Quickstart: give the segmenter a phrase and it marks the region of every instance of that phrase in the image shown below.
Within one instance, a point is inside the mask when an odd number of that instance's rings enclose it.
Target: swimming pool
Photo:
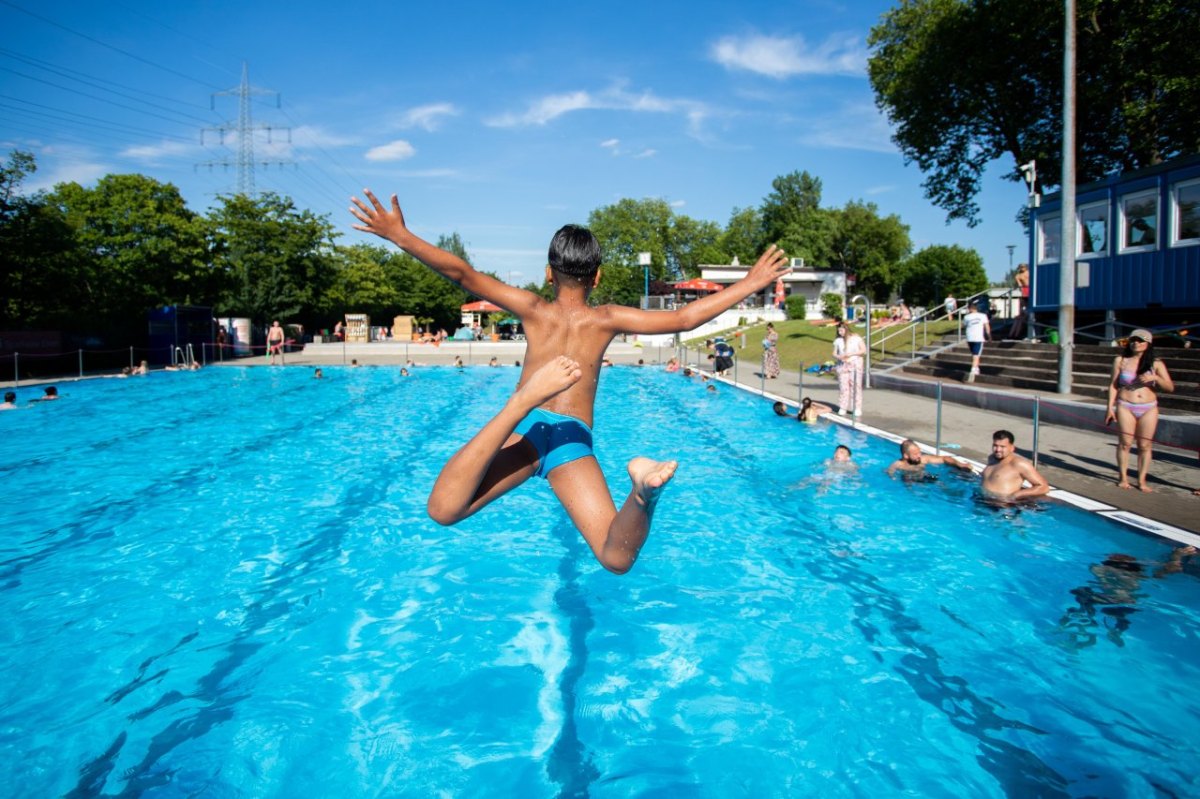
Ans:
[[[278,796],[831,796],[1180,796],[1200,793],[1194,769],[1200,750],[1200,584],[1195,567],[1160,579],[1101,566],[1113,552],[1161,563],[1169,546],[1070,507],[1002,514],[972,501],[973,483],[945,473],[935,484],[905,484],[882,475],[896,448],[839,426],[782,421],[763,400],[646,368],[605,369],[596,422],[598,455],[619,499],[625,495],[624,461],[637,453],[681,460],[637,567],[621,578],[600,569],[546,487],[537,479],[455,528],[439,528],[424,516],[425,495],[445,460],[511,393],[517,370],[425,368],[406,380],[394,368],[327,368],[322,382],[302,368],[230,368],[63,385],[64,400],[0,415],[0,492],[5,532],[0,560],[0,763],[11,795]],[[813,479],[837,442],[850,445],[863,468],[858,478]]]

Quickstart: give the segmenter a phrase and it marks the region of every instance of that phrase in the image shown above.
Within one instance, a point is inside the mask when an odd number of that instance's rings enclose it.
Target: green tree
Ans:
[[[382,246],[370,244],[357,244],[347,247],[338,247],[336,258],[331,259],[334,267],[334,279],[322,303],[323,316],[341,317],[346,313],[366,313],[375,318],[383,319],[396,313],[399,303],[400,266],[395,263],[399,258]]]
[[[831,236],[829,265],[856,276],[856,288],[878,301],[887,300],[898,278],[897,266],[912,252],[908,226],[904,225],[896,215],[880,217],[876,204],[851,201],[840,211],[829,212],[834,222],[834,230]]]
[[[776,177],[772,183],[772,191],[763,201],[761,208],[762,225],[766,243],[782,243],[797,230],[803,230],[808,224],[808,216],[820,211],[822,181],[806,172],[794,172]]]
[[[74,248],[70,257],[82,289],[83,299],[92,324],[110,332],[132,337],[144,330],[147,310],[162,305],[206,302],[214,289],[213,274],[208,268],[204,220],[188,209],[177,188],[141,175],[108,175],[100,179],[94,188],[85,188],[76,183],[59,184],[46,200],[60,211],[73,231]]]
[[[905,262],[901,270],[901,289],[907,304],[930,306],[941,303],[947,295],[965,299],[989,287],[981,256],[975,250],[953,245],[936,245],[922,249]]]
[[[906,0],[885,14],[870,35],[869,77],[879,103],[897,129],[894,138],[906,159],[917,163],[925,175],[925,194],[952,219],[965,219],[971,226],[980,222],[976,198],[984,170],[995,160],[1010,157],[1008,179],[1020,180],[1018,166],[1035,158],[1045,186],[1055,186],[1061,171],[1062,44],[1062,4],[1033,0]],[[1200,151],[1200,50],[1194,46],[1200,31],[1200,0],[1079,0],[1077,6],[1077,174],[1079,183],[1095,180],[1110,172],[1148,166],[1175,155]]]
[[[213,260],[224,287],[218,309],[223,314],[246,316],[259,322],[280,319],[319,327],[319,312],[327,306],[326,294],[336,277],[334,239],[338,235],[326,217],[297,209],[291,199],[270,192],[254,197],[239,195],[222,196],[209,215]]]
[[[13,150],[7,162],[0,166],[0,287],[0,329],[73,329],[83,299],[79,289],[83,284],[73,267],[76,261],[71,256],[74,246],[72,233],[58,209],[46,202],[44,194],[24,195],[21,190],[25,179],[37,170],[33,154]]]
[[[612,205],[596,209],[589,215],[588,226],[599,241],[603,254],[601,281],[592,298],[599,303],[637,305],[645,287],[647,272],[638,262],[638,254],[644,252],[652,254],[648,277],[651,283],[671,283],[680,278],[698,276],[702,263],[720,263],[728,260],[721,246],[722,230],[716,223],[697,220],[674,213],[668,203],[660,199],[636,200],[625,198]]]
[[[753,264],[765,248],[766,242],[761,210],[749,206],[748,208],[734,208],[724,231],[718,243],[724,256],[720,263],[730,263],[735,256],[743,264]]]

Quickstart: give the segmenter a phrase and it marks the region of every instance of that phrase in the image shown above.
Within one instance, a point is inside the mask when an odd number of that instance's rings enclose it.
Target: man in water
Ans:
[[[632,488],[619,511],[592,449],[592,429],[595,395],[606,348],[617,335],[674,333],[693,329],[763,289],[791,271],[790,263],[781,249],[772,244],[742,279],[727,288],[672,311],[646,311],[619,305],[592,305],[587,300],[600,279],[601,248],[590,230],[566,224],[551,239],[546,277],[553,290],[552,300],[506,284],[413,234],[407,227],[395,194],[387,208],[368,190],[365,202],[354,198],[355,229],[378,234],[471,294],[494,303],[521,320],[527,341],[524,369],[516,391],[489,422],[449,460],[434,484],[426,507],[432,520],[449,526],[469,517],[535,475],[545,478],[599,562],[608,570],[622,575],[632,567],[648,535],[655,507],[679,464],[637,456],[626,464]]]
[[[0,404],[0,410],[12,410],[17,408],[16,401],[16,394],[12,391],[7,391],[4,396],[4,400],[3,404]]]
[[[945,464],[963,471],[971,472],[971,466],[966,462],[953,456],[931,455],[923,453],[919,445],[911,439],[906,439],[900,443],[900,458],[893,462],[887,469],[887,475],[894,476],[898,471],[907,479],[922,479],[926,477],[925,468],[928,465]]]
[[[991,498],[1009,501],[1030,499],[1047,494],[1051,487],[1034,467],[1031,461],[1016,454],[1014,434],[1006,430],[998,430],[993,435],[992,449],[989,464],[983,471],[981,489],[985,495]],[[1027,488],[1023,486],[1026,480],[1031,485]]]

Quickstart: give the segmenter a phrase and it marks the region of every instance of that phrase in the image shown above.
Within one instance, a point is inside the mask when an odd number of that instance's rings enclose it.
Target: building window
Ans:
[[[1158,240],[1158,194],[1152,191],[1129,195],[1122,197],[1120,202],[1122,225],[1121,251],[1137,250],[1151,250],[1156,247]]]
[[[1174,223],[1173,244],[1191,245],[1200,244],[1200,179],[1178,183],[1173,188],[1173,219]]]
[[[1107,202],[1103,202],[1080,206],[1078,213],[1078,224],[1077,233],[1078,237],[1077,250],[1081,257],[1106,255],[1108,250],[1109,211]]]
[[[1059,214],[1040,217],[1038,221],[1038,263],[1058,262],[1060,255],[1060,240],[1061,226]]]

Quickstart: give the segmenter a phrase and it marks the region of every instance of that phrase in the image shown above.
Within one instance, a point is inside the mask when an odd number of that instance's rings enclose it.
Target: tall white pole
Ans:
[[[1058,328],[1059,338],[1059,357],[1058,394],[1071,393],[1075,319],[1076,252],[1075,156],[1075,0],[1064,0],[1065,21],[1064,34],[1062,148],[1060,262]]]

